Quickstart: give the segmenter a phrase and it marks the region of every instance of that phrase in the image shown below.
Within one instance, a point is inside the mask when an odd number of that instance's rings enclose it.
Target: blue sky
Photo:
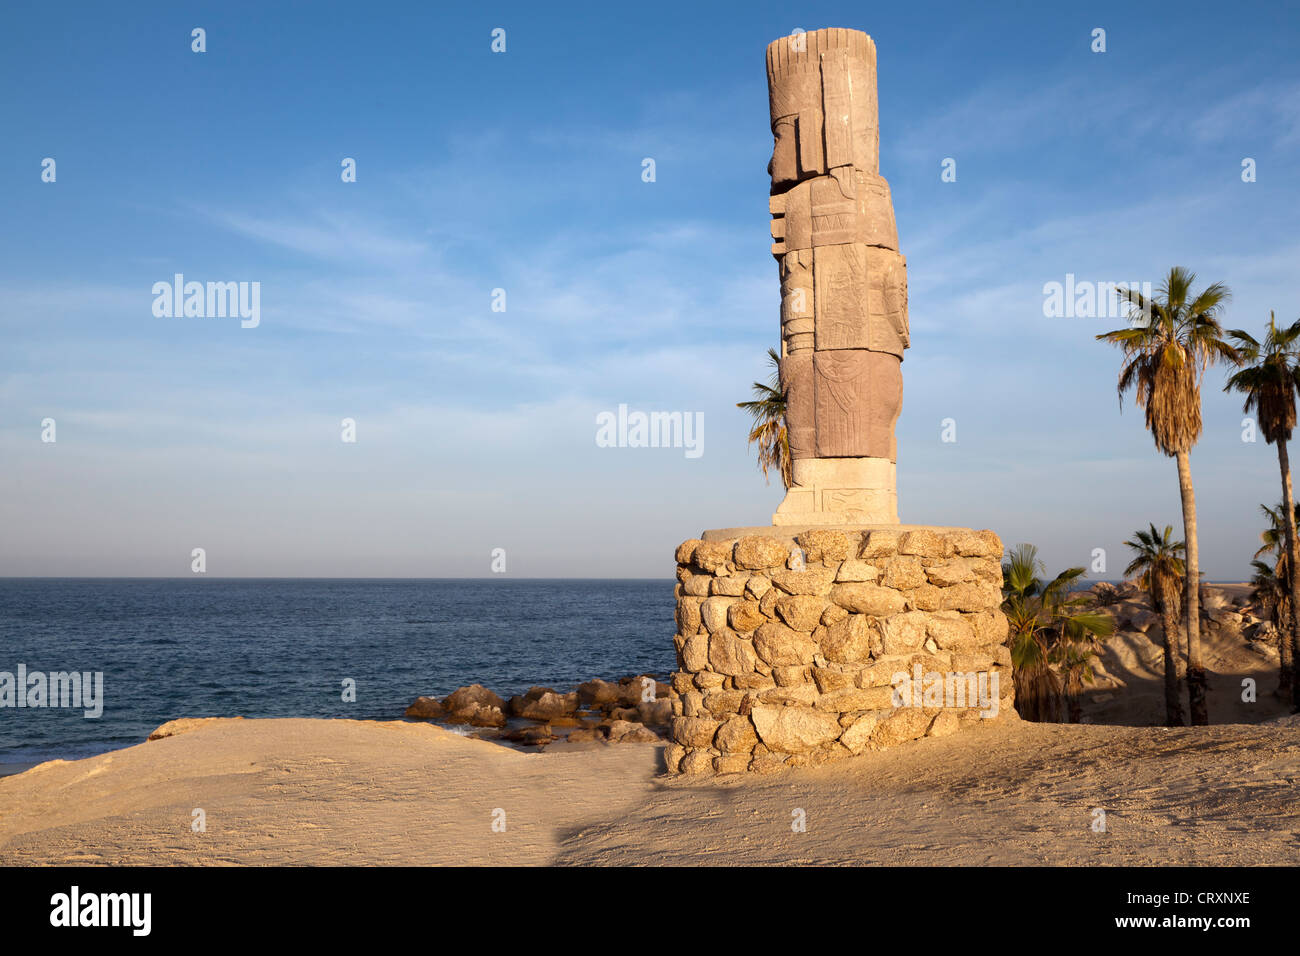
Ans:
[[[1092,339],[1114,320],[1043,317],[1043,283],[1066,279],[1155,281],[1176,263],[1233,287],[1228,327],[1299,318],[1300,68],[1294,57],[1300,14],[1283,4],[1032,5],[787,3],[606,5],[258,4],[54,4],[5,8],[0,25],[0,575],[188,575],[192,548],[205,548],[209,575],[486,576],[492,548],[505,548],[510,575],[669,577],[674,545],[706,528],[768,523],[782,492],[757,472],[738,409],[778,337],[778,277],[768,250],[766,43],[797,28],[854,27],[874,35],[879,53],[882,172],[890,181],[909,275],[912,336],[898,436],[900,513],[904,521],[994,528],[1007,543],[1035,541],[1051,566],[1087,563],[1100,546],[1115,578],[1134,528],[1180,521],[1174,462],[1156,454],[1130,402],[1121,416],[1114,390],[1119,355]],[[1258,504],[1279,498],[1275,449],[1241,441],[1241,409],[1211,369],[1205,389],[1206,433],[1192,458],[1201,522],[1202,565],[1212,579],[1243,579],[1259,528]],[[179,272],[196,281],[260,281],[261,325],[247,330],[231,319],[154,317],[152,285]],[[704,453],[595,446],[595,415],[619,407],[704,414]],[[340,182],[342,158],[356,158],[357,182]],[[339,441],[344,417],[357,420],[357,442]],[[207,52],[191,52],[192,28],[207,30]],[[57,160],[57,182],[41,182],[42,158]],[[57,443],[39,440],[45,417],[57,420]],[[1257,182],[1241,182],[1242,158],[1256,160]],[[1106,53],[1090,51],[1094,27],[1106,29]],[[941,420],[952,417],[958,441],[940,442]],[[506,29],[506,53],[489,49],[495,27]],[[939,179],[946,157],[957,160],[957,182]],[[506,312],[490,309],[495,288],[507,290]],[[643,158],[655,159],[656,181],[642,182]]]

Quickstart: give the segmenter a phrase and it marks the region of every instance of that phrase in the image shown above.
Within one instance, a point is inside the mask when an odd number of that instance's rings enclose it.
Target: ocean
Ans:
[[[538,684],[563,689],[594,677],[610,679],[637,673],[668,674],[675,668],[673,580],[470,579],[408,580],[0,578],[0,672],[102,672],[103,713],[89,720],[81,709],[0,707],[0,765],[16,766],[57,758],[75,759],[142,742],[159,724],[178,717],[221,716],[398,719],[418,694],[441,696],[475,681],[506,697]],[[344,701],[345,681],[355,682],[355,702]]]

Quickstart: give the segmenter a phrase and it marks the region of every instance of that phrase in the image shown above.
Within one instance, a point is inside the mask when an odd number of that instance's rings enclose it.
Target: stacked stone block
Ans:
[[[811,529],[789,535],[784,530],[712,540],[690,539],[677,548],[677,656],[672,742],[666,755],[668,771],[676,773],[760,772],[816,764],[929,736],[949,735],[977,721],[1015,718],[1006,618],[1001,610],[1001,542],[992,531],[895,526],[867,530]],[[980,716],[994,709],[959,697],[936,706],[915,706],[905,694],[900,706],[898,673],[915,674],[917,664],[925,674],[986,674],[987,688],[997,687],[996,717]]]

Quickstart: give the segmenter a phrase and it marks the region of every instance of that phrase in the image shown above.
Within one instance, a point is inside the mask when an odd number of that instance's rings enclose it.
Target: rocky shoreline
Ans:
[[[441,699],[433,696],[420,696],[405,710],[405,718],[473,728],[470,736],[526,747],[542,748],[553,743],[661,743],[666,739],[672,720],[672,702],[677,693],[654,674],[639,674],[608,681],[596,677],[567,692],[541,686],[531,687],[526,693],[505,699],[479,683],[461,687]]]

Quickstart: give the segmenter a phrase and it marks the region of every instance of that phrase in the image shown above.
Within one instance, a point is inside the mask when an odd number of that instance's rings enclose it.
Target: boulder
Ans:
[[[420,696],[406,709],[404,716],[415,719],[429,719],[441,717],[445,711],[441,702],[434,697]]]
[[[624,706],[636,708],[645,699],[653,700],[662,697],[670,696],[671,688],[665,684],[658,683],[652,675],[642,674],[620,679],[620,693],[619,700]]]
[[[925,569],[925,574],[928,578],[930,583],[940,587],[945,587],[967,581],[975,576],[970,560],[962,558],[950,558]]]
[[[801,533],[795,539],[796,543],[805,550],[807,561],[821,561],[828,564],[841,562],[850,556],[853,545],[847,535],[840,531],[816,529]]]
[[[947,557],[953,553],[953,544],[944,536],[938,532],[927,529],[919,529],[901,533],[898,544],[898,552],[903,555],[913,555],[921,557]]]
[[[703,543],[700,539],[689,539],[677,547],[675,554],[675,559],[678,564],[686,565],[692,562],[694,552],[697,546]]]
[[[836,583],[847,583],[876,582],[879,576],[879,570],[878,566],[867,561],[858,559],[850,559],[845,561],[839,566],[836,577]]]
[[[738,632],[751,632],[767,621],[766,616],[761,612],[759,602],[752,600],[746,600],[729,606],[727,621],[731,628]]]
[[[873,639],[877,637],[877,629],[867,617],[861,614],[854,614],[839,623],[827,628],[821,639],[822,652],[828,661],[840,663],[849,663],[867,660],[871,655]]]
[[[954,612],[938,612],[930,615],[926,623],[926,635],[935,641],[937,647],[944,650],[969,651],[985,643],[994,644],[994,640],[981,641],[977,635],[975,623]]]
[[[825,610],[828,606],[826,599],[812,595],[788,595],[778,599],[775,606],[776,614],[793,630],[810,634],[818,625]],[[759,624],[763,623],[763,618],[759,614]]]
[[[839,738],[839,742],[854,754],[862,753],[867,747],[882,717],[881,712],[869,712],[861,715],[855,719]],[[884,711],[884,715],[888,716],[888,711]]]
[[[1160,619],[1158,615],[1143,607],[1136,607],[1125,612],[1118,623],[1120,629],[1145,633],[1150,630],[1153,624],[1157,623]]]
[[[443,702],[445,708],[450,712],[454,713],[475,707],[487,707],[494,708],[504,711],[507,705],[505,700],[480,684],[472,684],[457,689],[445,698]]]
[[[507,718],[503,709],[499,707],[471,703],[449,713],[445,718],[446,723],[484,727],[493,727],[498,728],[506,726]]]
[[[684,644],[681,653],[683,666],[692,673],[704,672],[709,666],[709,652],[710,638],[707,633],[699,633],[689,637]]]
[[[901,594],[896,591],[867,582],[840,584],[831,589],[830,598],[836,604],[849,611],[877,616],[887,616],[903,611],[904,600]]]
[[[748,579],[747,575],[725,576],[715,577],[711,585],[710,591],[711,595],[736,597],[743,595]]]
[[[735,565],[739,568],[757,570],[784,566],[789,553],[789,547],[777,539],[765,536],[755,535],[740,538],[735,544],[733,556]]]
[[[594,706],[598,707],[610,705],[620,700],[620,690],[619,685],[596,678],[581,684],[577,689],[579,703],[589,707]]]
[[[666,697],[651,701],[643,701],[638,704],[636,709],[642,723],[653,726],[664,726],[670,723],[672,718],[672,701]]]
[[[701,599],[688,597],[678,598],[675,617],[679,633],[688,636],[694,634],[701,628],[702,618],[700,609]]]
[[[757,659],[752,645],[728,629],[724,628],[710,635],[708,647],[708,662],[712,670],[718,673],[733,676],[750,673],[754,670]]]
[[[692,553],[691,562],[694,566],[712,575],[718,571],[724,569],[731,559],[732,545],[728,542],[710,542],[702,541],[697,544]]]
[[[897,590],[907,590],[927,584],[927,575],[920,558],[912,555],[902,555],[883,562],[883,571],[879,583],[885,587]]]
[[[886,619],[880,623],[883,641],[883,653],[890,656],[907,654],[920,650],[926,639],[928,627],[932,621],[930,613],[911,611]]]
[[[898,549],[900,536],[898,532],[888,531],[871,531],[866,534],[858,554],[858,558],[875,558],[889,556],[897,553]]]
[[[882,748],[896,745],[920,738],[925,735],[931,722],[920,708],[904,707],[896,710],[877,727],[873,736],[873,741]]]
[[[724,722],[717,732],[716,739],[717,748],[725,753],[748,755],[758,741],[758,737],[751,719],[746,716],[735,716]]]
[[[660,738],[652,731],[641,724],[618,720],[610,722],[608,729],[608,739],[610,743],[658,742]]]
[[[957,554],[969,557],[990,557],[1000,559],[1003,552],[1003,547],[1000,538],[993,532],[989,530],[973,531],[964,531],[953,533],[948,536],[949,540]]]
[[[699,717],[680,717],[674,719],[672,735],[674,741],[688,747],[704,748],[712,745],[713,738],[720,725],[720,721]]]
[[[577,712],[578,704],[578,693],[560,694],[548,688],[533,687],[524,695],[510,698],[510,713],[517,716],[540,721],[547,721],[556,718],[569,716]]]
[[[842,731],[836,715],[801,705],[779,706],[761,704],[753,707],[751,716],[759,738],[772,751],[785,754],[804,753],[836,739]]]
[[[704,774],[712,772],[713,768],[713,755],[706,750],[699,749],[691,751],[681,758],[678,768],[680,773],[687,775]]]
[[[806,635],[798,633],[787,626],[776,622],[768,622],[757,629],[754,638],[754,648],[759,658],[768,666],[801,666],[811,664],[818,649],[817,644]]]
[[[836,569],[813,568],[802,570],[784,570],[772,572],[771,578],[776,587],[788,594],[825,595],[833,583],[836,573]]]
[[[737,598],[721,596],[713,596],[705,600],[701,606],[701,615],[704,626],[711,633],[715,632],[726,627],[728,618],[728,610],[731,605],[737,602]]]

